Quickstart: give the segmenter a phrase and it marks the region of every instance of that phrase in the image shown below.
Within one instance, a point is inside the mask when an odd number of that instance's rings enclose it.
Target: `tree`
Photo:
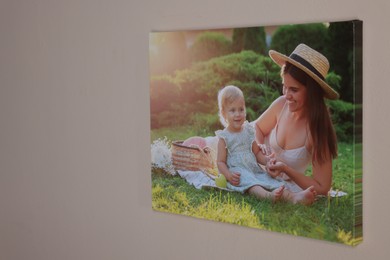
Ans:
[[[303,43],[320,52],[320,53],[324,53],[326,45],[327,39],[327,27],[322,23],[315,23],[311,24],[286,25],[278,27],[273,36],[270,49],[278,51],[288,56],[295,48],[295,47],[301,43]]]
[[[237,28],[233,30],[232,42],[232,47],[234,52],[240,52],[244,50],[251,50],[259,54],[267,55],[266,54],[267,49],[266,44],[266,36],[265,32],[264,27],[251,27],[247,28]]]
[[[331,66],[331,70],[334,70],[337,74],[341,76],[341,80],[339,94],[340,92],[340,98],[347,101],[353,101],[353,84],[352,80],[353,74],[353,36],[353,22],[352,21],[348,22],[335,22],[330,24],[328,31],[328,36],[329,34],[327,45],[326,54]]]
[[[212,58],[222,56],[231,53],[231,41],[226,38],[223,33],[211,32],[204,32],[197,36],[194,43],[190,48],[189,53],[190,51],[190,56],[192,61],[204,61],[208,60]]]
[[[156,32],[150,34],[150,43],[149,54],[151,75],[172,74],[175,70],[184,68],[188,65],[187,48],[185,38],[183,32]]]

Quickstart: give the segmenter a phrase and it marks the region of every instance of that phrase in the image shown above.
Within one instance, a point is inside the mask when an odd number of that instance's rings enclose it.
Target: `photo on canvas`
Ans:
[[[362,242],[362,51],[362,20],[248,27],[177,31],[151,32],[149,36],[151,147],[152,206],[153,210],[293,235],[329,241],[354,246]]]

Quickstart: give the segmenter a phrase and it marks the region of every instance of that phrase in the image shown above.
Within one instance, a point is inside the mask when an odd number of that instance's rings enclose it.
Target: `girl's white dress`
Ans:
[[[239,186],[234,186],[229,183],[227,184],[227,188],[243,193],[251,187],[258,185],[268,190],[273,190],[285,184],[282,180],[274,179],[260,168],[252,151],[252,145],[255,140],[255,130],[253,126],[247,122],[244,122],[241,132],[235,133],[231,133],[226,128],[223,130],[219,130],[215,132],[216,136],[223,139],[225,141],[227,150],[227,166],[231,172],[237,172],[241,173]]]

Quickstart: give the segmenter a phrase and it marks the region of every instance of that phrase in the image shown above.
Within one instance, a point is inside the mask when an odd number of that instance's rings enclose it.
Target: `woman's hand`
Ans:
[[[232,185],[234,186],[238,186],[240,183],[240,176],[241,174],[237,172],[232,172],[234,173],[229,173],[228,176],[226,176],[227,181]]]
[[[286,165],[283,162],[277,161],[273,158],[267,162],[266,168],[268,173],[271,177],[275,178],[281,174],[281,173],[285,171],[285,169]]]

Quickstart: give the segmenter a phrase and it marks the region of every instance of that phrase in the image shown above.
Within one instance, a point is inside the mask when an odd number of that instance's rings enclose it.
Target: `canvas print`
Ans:
[[[215,29],[157,32],[150,33],[149,51],[150,65],[150,93],[152,208],[156,211],[165,212],[281,233],[335,242],[353,246],[362,242],[362,20],[347,21]]]

